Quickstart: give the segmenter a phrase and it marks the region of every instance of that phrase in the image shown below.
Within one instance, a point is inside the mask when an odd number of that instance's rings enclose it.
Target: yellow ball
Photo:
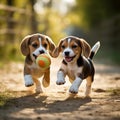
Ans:
[[[38,56],[36,60],[36,64],[42,69],[44,70],[50,67],[51,61],[50,57],[48,57],[50,56],[46,54],[42,54]]]

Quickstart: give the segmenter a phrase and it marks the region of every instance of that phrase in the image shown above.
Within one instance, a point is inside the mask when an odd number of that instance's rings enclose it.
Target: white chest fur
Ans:
[[[78,74],[82,72],[83,67],[79,67],[75,64],[68,64],[67,69],[68,72],[67,73],[70,79],[74,80],[77,76],[78,78]]]

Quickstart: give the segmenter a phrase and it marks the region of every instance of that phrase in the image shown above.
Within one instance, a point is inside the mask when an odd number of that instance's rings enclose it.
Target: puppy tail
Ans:
[[[100,42],[99,41],[92,47],[91,52],[89,58],[92,60],[94,56],[97,52],[100,47]]]

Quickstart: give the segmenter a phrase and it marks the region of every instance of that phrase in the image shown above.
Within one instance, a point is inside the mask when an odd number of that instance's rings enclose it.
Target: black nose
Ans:
[[[34,53],[33,55],[36,60],[37,57]]]
[[[44,50],[40,50],[39,53],[42,54],[46,52]]]
[[[66,56],[69,56],[69,52],[67,50],[65,53]]]

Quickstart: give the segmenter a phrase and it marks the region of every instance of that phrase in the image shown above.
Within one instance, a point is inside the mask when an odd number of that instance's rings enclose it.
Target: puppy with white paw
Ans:
[[[35,82],[36,86],[36,92],[38,93],[42,92],[42,87],[41,89],[40,81],[38,79],[43,76],[43,78],[42,83],[44,87],[48,87],[50,83],[50,68],[44,69],[46,70],[41,70],[36,64],[36,58],[41,54],[47,54],[49,53],[52,57],[52,52],[55,48],[55,45],[49,37],[45,35],[37,33],[38,34],[34,34],[26,36],[22,41],[20,46],[22,54],[25,56],[26,56],[25,61],[24,70],[24,74],[25,86],[27,87],[32,86]]]
[[[74,36],[69,36],[61,40],[60,41],[54,52],[54,57],[58,57],[58,56],[61,51],[63,58],[63,60],[60,68],[57,74],[57,79],[56,84],[59,85],[64,84],[65,82],[65,78],[66,74],[68,76],[70,81],[72,84],[69,90],[70,94],[71,93],[77,94],[80,86],[84,78],[85,80],[86,78],[86,90],[85,95],[88,96],[89,96],[91,89],[91,85],[94,79],[95,70],[93,65],[92,60],[93,57],[96,53],[100,46],[100,42],[98,42],[91,48],[89,44],[84,40]]]

